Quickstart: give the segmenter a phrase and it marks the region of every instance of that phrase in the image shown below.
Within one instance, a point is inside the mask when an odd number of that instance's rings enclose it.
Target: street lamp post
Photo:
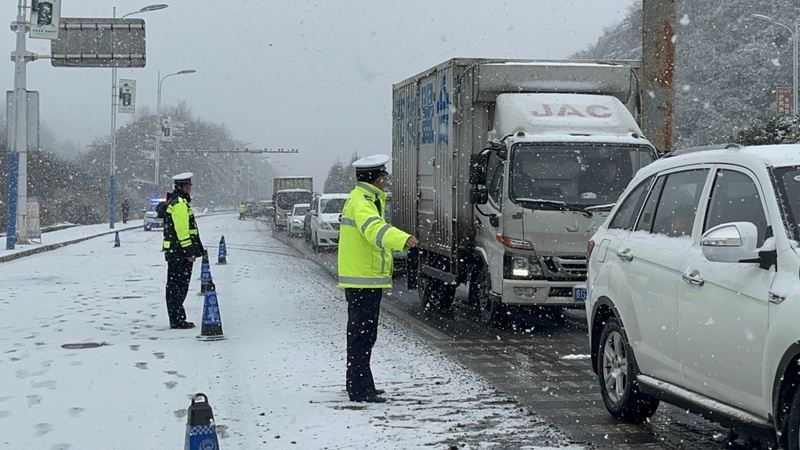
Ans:
[[[156,137],[155,154],[155,163],[154,186],[154,194],[158,194],[159,190],[160,155],[160,146],[162,131],[161,117],[160,112],[161,102],[162,82],[169,77],[178,75],[191,74],[197,71],[192,69],[187,69],[166,75],[163,77],[160,76],[160,70],[158,73],[159,81],[158,79],[157,102],[157,111],[156,109],[158,133]]]
[[[112,66],[112,86],[111,106],[112,110],[111,115],[110,152],[110,169],[109,167],[110,181],[109,227],[113,230],[115,221],[115,185],[116,163],[116,136],[117,92],[117,70],[116,66]],[[168,7],[168,4],[153,4],[144,7],[137,11],[125,14],[120,18],[123,19],[131,15],[160,10]],[[116,7],[113,7],[112,18],[116,18]]]
[[[798,29],[800,22],[796,18],[794,24],[794,28],[781,22],[777,21],[770,16],[759,14],[751,14],[750,16],[756,19],[763,20],[786,29],[790,32],[793,43],[793,68],[792,113],[794,116],[798,115],[798,38],[799,34]]]

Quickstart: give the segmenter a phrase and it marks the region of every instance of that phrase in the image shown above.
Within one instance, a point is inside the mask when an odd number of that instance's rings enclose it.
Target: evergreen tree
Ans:
[[[709,0],[677,0],[676,5],[679,17],[676,30],[675,107],[675,136],[676,148],[725,142],[755,118],[767,118],[776,115],[776,87],[792,86],[792,46],[790,33],[781,27],[750,17],[754,13],[769,15],[784,23],[791,23],[791,18],[800,16],[800,4],[794,0],[730,0],[722,3]],[[642,8],[640,3],[631,8],[627,17],[616,27],[609,30],[590,48],[573,56],[580,59],[641,59]]]
[[[794,143],[800,143],[800,121],[797,116],[794,117],[777,117],[756,120],[747,128],[738,132],[733,141],[745,145],[789,144]]]

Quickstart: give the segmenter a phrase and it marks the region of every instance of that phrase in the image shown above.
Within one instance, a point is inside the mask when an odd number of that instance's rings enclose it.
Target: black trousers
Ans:
[[[347,361],[346,386],[350,399],[362,398],[374,394],[375,386],[370,366],[372,349],[377,339],[378,322],[383,289],[373,289],[345,288],[345,295],[348,305],[347,342]]]
[[[166,289],[166,303],[170,324],[171,326],[186,321],[186,314],[183,304],[187,296],[193,268],[193,263],[188,260],[185,256],[175,256],[168,253],[166,259],[168,267]]]

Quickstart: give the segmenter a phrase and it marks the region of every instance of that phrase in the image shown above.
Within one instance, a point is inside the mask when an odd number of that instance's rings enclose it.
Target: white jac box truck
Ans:
[[[423,306],[451,307],[458,284],[469,284],[469,300],[485,323],[496,324],[507,319],[510,307],[580,307],[585,298],[586,245],[636,171],[657,158],[656,148],[641,134],[640,124],[639,62],[591,62],[516,60],[452,59],[393,86],[392,166],[395,225],[417,236],[421,245],[409,253],[408,287],[418,289]]]

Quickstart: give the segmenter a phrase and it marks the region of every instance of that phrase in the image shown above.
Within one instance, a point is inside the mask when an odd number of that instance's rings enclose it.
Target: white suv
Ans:
[[[754,437],[774,439],[790,450],[800,450],[800,211],[800,144],[716,149],[702,148],[676,152],[638,171],[605,223],[596,233],[588,245],[587,314],[592,361],[606,409],[617,419],[639,423],[654,414],[660,400],[672,403]]]
[[[334,194],[323,194],[316,197],[312,204],[310,211],[310,220],[309,231],[312,248],[316,251],[323,247],[336,247],[338,243],[339,230],[340,224],[339,217],[350,194],[339,193]]]

